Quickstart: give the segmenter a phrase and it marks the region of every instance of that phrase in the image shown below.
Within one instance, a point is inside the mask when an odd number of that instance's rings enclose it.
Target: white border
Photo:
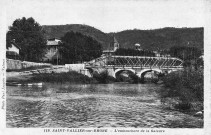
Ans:
[[[200,129],[175,129],[163,128],[159,128],[159,130],[165,130],[165,133],[161,133],[164,134],[191,134],[189,135],[196,134],[194,135],[205,134],[210,135],[211,133],[210,129],[211,125],[211,103],[210,105],[211,97],[211,80],[210,76],[211,72],[211,41],[211,0],[204,0],[205,4],[205,17],[204,38],[204,51],[205,57],[204,82],[205,92],[204,90],[205,104],[205,109],[204,128]],[[6,113],[5,109],[3,111],[2,108],[2,104],[3,100],[5,102],[5,106],[4,108],[6,108],[6,100],[2,98],[3,94],[6,94],[6,90],[2,89],[3,85],[5,85],[1,82],[6,80],[2,79],[5,78],[5,69],[2,68],[6,66],[5,56],[6,32],[6,9],[4,1],[0,1],[1,5],[0,10],[0,59],[0,90],[0,102],[1,106],[0,111],[0,122],[1,120],[0,129],[0,134],[3,135],[15,135],[19,134],[23,135],[46,134],[57,134],[59,133],[44,133],[44,129],[42,128],[6,128]],[[106,133],[99,133],[102,134],[134,134],[159,134],[157,133],[131,133],[127,132],[127,133],[108,132]],[[100,134],[98,133],[84,133],[60,132],[59,134]],[[114,131],[114,128],[106,128],[109,130]],[[148,128],[142,128],[138,130],[142,129],[147,130],[151,130]]]

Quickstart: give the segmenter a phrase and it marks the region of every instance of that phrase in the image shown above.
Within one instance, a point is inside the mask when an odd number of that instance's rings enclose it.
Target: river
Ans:
[[[21,86],[7,86],[6,121],[7,127],[49,127],[82,128],[94,127],[98,128],[103,127],[123,127],[148,128],[152,127],[161,128],[159,127],[168,128],[203,128],[203,119],[187,114],[182,113],[178,111],[168,109],[163,105],[161,104],[158,92],[162,87],[155,84],[132,84],[116,83],[114,84],[89,84],[85,85],[73,84],[45,84],[41,87],[31,86],[33,87]]]

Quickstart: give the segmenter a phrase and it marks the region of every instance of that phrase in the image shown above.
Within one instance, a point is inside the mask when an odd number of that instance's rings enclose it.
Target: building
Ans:
[[[135,44],[135,49],[139,51],[143,50],[140,44],[138,43]]]
[[[120,47],[118,42],[116,38],[113,36],[113,40],[112,41],[109,45],[109,47],[105,50],[103,50],[103,55],[112,55],[117,51],[115,50],[119,49],[119,47]]]
[[[167,49],[167,51],[163,50],[158,50],[160,51],[153,51],[153,52],[155,55],[155,57],[171,57],[168,51]]]
[[[119,44],[116,38],[114,36],[113,38],[113,47],[114,53],[118,48],[119,50]]]
[[[155,55],[155,57],[161,57],[161,53],[158,51],[153,51],[153,52]]]
[[[11,47],[8,47],[6,50],[6,57],[10,59],[19,59],[20,57],[19,58],[19,53],[21,48],[14,42],[16,41],[12,41],[11,43]]]
[[[61,61],[61,57],[62,57],[59,51],[59,47],[61,47],[61,43],[62,43],[60,39],[52,38],[53,39],[48,39],[47,42],[47,51],[43,59],[43,61],[54,64],[58,65],[58,63],[59,65]]]

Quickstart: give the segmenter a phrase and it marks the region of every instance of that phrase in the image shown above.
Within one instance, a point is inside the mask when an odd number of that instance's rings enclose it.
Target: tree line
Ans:
[[[172,57],[176,57],[182,59],[184,61],[184,65],[182,66],[186,67],[193,66],[197,69],[199,67],[204,65],[203,60],[200,56],[204,55],[203,54],[203,50],[201,50],[195,47],[181,46],[174,46],[170,48],[169,53]]]
[[[142,50],[138,51],[140,50],[136,50],[129,48],[125,49],[127,48],[120,48],[116,50],[115,55],[128,56],[149,56],[153,57],[156,55],[152,52],[154,51]]]

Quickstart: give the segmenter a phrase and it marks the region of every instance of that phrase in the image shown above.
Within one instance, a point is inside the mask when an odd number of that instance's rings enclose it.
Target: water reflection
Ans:
[[[7,86],[7,127],[80,127],[203,127],[203,120],[175,111],[169,110],[165,110],[162,106],[159,99],[158,92],[160,88],[156,85],[152,84],[113,84],[81,85],[65,84],[61,85],[55,84],[46,84],[42,87],[21,87]]]

